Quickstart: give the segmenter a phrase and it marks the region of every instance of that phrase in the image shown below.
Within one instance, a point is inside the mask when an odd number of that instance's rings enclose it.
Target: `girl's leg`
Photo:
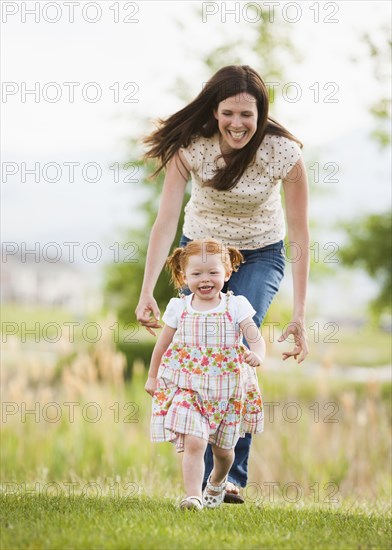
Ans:
[[[186,494],[186,496],[195,496],[202,497],[201,489],[204,471],[204,455],[207,444],[207,442],[201,438],[190,435],[184,435],[184,453],[182,465],[183,477]]]
[[[219,447],[212,443],[211,446],[214,458],[214,465],[213,469],[211,473],[211,477],[210,482],[214,485],[219,485],[223,482],[227,475],[233,463],[234,459],[234,449],[224,449]]]
[[[234,449],[224,449],[214,445],[211,445],[214,457],[214,467],[207,482],[207,486],[203,493],[203,502],[205,507],[210,508],[215,508],[219,506],[223,503],[226,491],[226,481],[228,472],[234,460]]]

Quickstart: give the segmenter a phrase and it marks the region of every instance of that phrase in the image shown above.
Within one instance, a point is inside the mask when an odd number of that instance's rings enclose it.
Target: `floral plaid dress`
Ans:
[[[172,342],[164,354],[158,372],[158,386],[153,398],[151,426],[151,440],[155,442],[170,441],[174,443],[178,452],[184,450],[184,433],[200,437],[222,448],[230,449],[235,446],[239,438],[246,433],[257,433],[263,431],[263,414],[262,401],[255,369],[244,362],[243,354],[246,349],[242,342],[239,325],[233,319],[228,307],[231,293],[227,292],[225,310],[220,312],[200,312],[188,311],[184,295],[183,300],[184,306],[178,328]]]

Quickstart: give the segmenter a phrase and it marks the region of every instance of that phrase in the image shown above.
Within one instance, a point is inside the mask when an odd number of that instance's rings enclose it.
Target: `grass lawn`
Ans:
[[[204,510],[200,512],[180,511],[173,500],[138,498],[87,498],[82,496],[54,497],[40,495],[19,497],[8,495],[2,497],[1,530],[1,548],[6,549],[26,548],[55,549],[120,549],[124,548],[151,549],[223,549],[227,548],[256,549],[386,549],[391,547],[391,529],[388,513],[370,512],[356,508],[351,509],[308,506],[272,505],[258,507],[250,504],[240,506],[224,505],[219,510]]]

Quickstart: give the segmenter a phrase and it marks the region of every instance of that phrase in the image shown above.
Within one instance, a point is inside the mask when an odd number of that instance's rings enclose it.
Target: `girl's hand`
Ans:
[[[304,327],[304,321],[300,320],[294,320],[289,323],[286,329],[283,333],[278,340],[278,342],[282,342],[288,338],[288,336],[292,334],[294,336],[295,348],[290,352],[285,352],[282,354],[283,360],[285,360],[290,357],[293,357],[297,360],[298,364],[302,362],[309,353],[307,342],[307,338],[306,331]],[[297,358],[299,354],[299,358]]]
[[[259,355],[249,350],[244,353],[244,361],[248,364],[253,367],[257,367],[261,365],[262,361]]]
[[[154,378],[149,376],[145,385],[145,390],[149,395],[153,396],[156,390],[157,386],[157,378]]]
[[[160,311],[156,302],[152,294],[147,296],[141,296],[138,304],[135,311],[136,317],[138,322],[142,324],[152,336],[156,336],[156,332],[152,328],[162,328],[158,321],[160,317]]]

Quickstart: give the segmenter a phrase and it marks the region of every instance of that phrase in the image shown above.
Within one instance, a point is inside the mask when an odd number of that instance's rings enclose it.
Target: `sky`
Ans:
[[[53,2],[2,2],[3,81],[8,82],[6,100],[3,104],[3,137],[5,151],[34,155],[78,152],[82,149],[105,153],[121,147],[124,137],[135,132],[134,118],[163,116],[182,104],[170,90],[177,76],[184,77],[198,94],[204,77],[200,74],[200,56],[228,39],[239,38],[252,31],[252,19],[271,17],[285,19],[298,50],[304,53],[304,60],[285,68],[290,85],[283,91],[283,84],[276,87],[280,99],[284,99],[280,115],[293,124],[304,140],[322,144],[345,133],[348,127],[361,127],[369,122],[364,107],[378,86],[372,75],[361,34],[366,30],[377,43],[380,26],[390,19],[390,2],[279,2],[272,13],[271,2],[257,2],[258,12],[251,12],[249,2],[76,2],[72,22],[70,8],[59,2],[57,10],[50,6]],[[32,89],[38,81],[38,98],[31,94],[24,95],[24,89]],[[71,96],[71,85],[66,83],[74,82],[74,101]],[[28,14],[36,4],[41,8]],[[322,131],[315,132],[315,122]],[[93,103],[97,93],[102,97]],[[83,12],[83,4],[91,6]],[[356,64],[350,61],[355,57],[359,60]],[[99,16],[97,23],[90,22]]]
[[[376,80],[362,35],[366,30],[377,44],[382,38],[381,28],[390,20],[390,2],[139,2],[109,1],[81,2],[2,2],[2,101],[1,105],[2,165],[2,241],[16,243],[59,242],[67,260],[66,242],[78,242],[80,251],[87,242],[100,243],[104,258],[110,259],[121,228],[139,223],[138,203],[142,199],[130,166],[118,172],[130,152],[128,138],[139,137],[144,129],[140,121],[164,117],[184,106],[174,89],[178,76],[186,81],[191,97],[199,92],[205,79],[202,57],[226,41],[244,37],[254,32],[254,20],[272,17],[278,33],[279,19],[286,19],[294,45],[302,54],[302,60],[286,63],[287,82],[277,85],[279,119],[304,141],[308,161],[316,155],[320,160],[321,186],[332,195],[329,199],[314,198],[314,213],[328,226],[328,220],[356,212],[380,211],[390,197],[389,186],[388,156],[367,139],[373,123],[368,111],[373,99],[389,91]],[[338,184],[329,182],[327,161],[339,167]],[[374,172],[374,164],[381,175],[377,178],[378,192],[368,182]],[[335,192],[340,207],[326,212],[325,204],[333,205]],[[251,65],[254,57],[244,56],[243,62]]]

